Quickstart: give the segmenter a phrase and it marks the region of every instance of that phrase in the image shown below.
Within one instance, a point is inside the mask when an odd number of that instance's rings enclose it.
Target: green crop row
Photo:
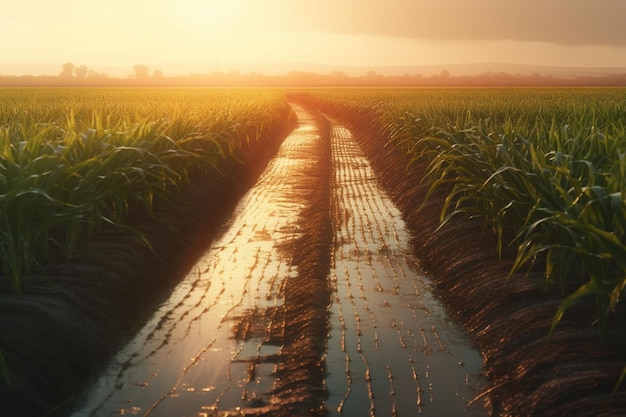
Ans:
[[[517,248],[511,274],[523,268],[540,265],[544,272],[544,284],[576,289],[566,294],[553,320],[552,331],[565,311],[584,297],[593,296],[597,305],[596,316],[600,331],[604,335],[606,320],[621,298],[626,284],[626,89],[458,89],[372,90],[352,90],[316,91],[315,95],[344,109],[368,114],[387,136],[388,144],[408,154],[412,161],[426,161],[428,165],[425,181],[430,185],[429,196],[437,189],[446,190],[447,196],[441,214],[442,227],[454,216],[479,217],[498,236],[497,252],[501,252],[505,244]]]
[[[108,90],[56,89],[26,90],[9,89],[0,91],[0,260],[4,276],[10,280],[14,289],[19,292],[21,277],[43,262],[48,262],[51,247],[70,257],[80,239],[89,237],[94,230],[106,223],[134,232],[149,245],[141,235],[124,222],[129,207],[140,205],[150,210],[155,201],[171,197],[171,192],[190,180],[190,176],[220,175],[216,170],[219,160],[237,157],[237,151],[244,143],[255,141],[283,120],[288,109],[281,93],[268,91],[194,90]]]

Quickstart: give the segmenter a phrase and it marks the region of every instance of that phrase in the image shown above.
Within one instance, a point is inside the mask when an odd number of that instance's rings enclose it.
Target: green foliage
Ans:
[[[189,180],[189,175],[214,175],[220,159],[237,157],[237,151],[242,144],[256,140],[278,123],[285,114],[286,104],[281,94],[269,91],[193,90],[82,90],[47,89],[43,90],[5,90],[0,101],[0,261],[3,273],[11,282],[14,289],[19,292],[21,277],[49,258],[50,245],[60,248],[70,257],[80,239],[89,237],[93,231],[105,223],[128,229],[149,245],[143,236],[123,222],[127,212],[133,205],[141,205],[150,210],[156,200],[171,198],[171,192]]]
[[[442,228],[454,216],[479,217],[496,233],[498,254],[506,244],[516,246],[517,254],[510,274],[543,261],[545,286],[578,287],[575,291],[566,295],[554,318],[551,332],[561,319],[566,310],[585,297],[594,297],[596,302],[595,318],[603,337],[607,318],[621,299],[626,281],[626,175],[625,167],[626,137],[626,90],[618,89],[417,89],[413,90],[390,90],[318,91],[316,95],[341,107],[368,115],[388,138],[389,146],[406,152],[413,161],[427,161],[428,167],[425,179],[430,185],[429,196],[437,189],[446,189],[447,195],[441,214]]]

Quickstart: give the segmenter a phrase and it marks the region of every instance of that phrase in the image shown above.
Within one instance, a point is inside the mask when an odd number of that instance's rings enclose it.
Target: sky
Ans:
[[[154,69],[160,69],[166,74],[236,69],[243,64],[256,64],[260,70],[270,64],[311,63],[341,67],[417,66],[492,62],[556,66],[605,67],[626,67],[626,0],[255,0],[0,0],[0,74],[24,73],[38,66],[54,74],[60,72],[63,63],[70,62],[96,70],[116,67],[125,68],[131,74],[133,65],[142,64]]]

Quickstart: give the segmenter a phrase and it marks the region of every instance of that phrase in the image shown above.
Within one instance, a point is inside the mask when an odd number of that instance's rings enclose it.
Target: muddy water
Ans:
[[[274,381],[273,374],[280,347],[281,311],[284,281],[296,273],[289,253],[283,248],[299,236],[297,224],[304,205],[302,200],[301,177],[316,160],[319,136],[308,114],[296,107],[300,125],[285,141],[258,182],[242,200],[221,238],[210,247],[172,294],[160,307],[145,326],[117,356],[85,397],[81,409],[74,413],[74,417],[137,415],[159,417],[239,415],[245,407],[262,407],[270,401],[269,394]]]
[[[372,169],[347,129],[335,123],[332,127],[332,150],[334,169],[334,186],[331,194],[335,221],[334,227],[335,253],[330,279],[334,290],[331,311],[331,327],[326,362],[329,397],[327,403],[330,415],[369,416],[439,416],[486,415],[481,405],[467,407],[468,402],[475,396],[482,381],[481,372],[482,359],[480,353],[471,347],[463,332],[448,319],[441,305],[433,297],[429,280],[420,271],[415,259],[410,255],[409,238],[400,214],[383,191],[379,189]]]
[[[73,417],[136,415],[158,417],[201,417],[271,413],[278,401],[271,395],[282,342],[285,282],[298,274],[288,247],[300,238],[299,225],[306,221],[301,215],[307,204],[303,176],[309,175],[319,157],[320,137],[311,115],[294,105],[300,121],[297,129],[287,138],[257,183],[240,203],[224,231],[142,329],[114,359],[85,395]],[[332,208],[334,236],[334,257],[329,278],[333,290],[326,367],[327,408],[330,415],[355,416],[414,416],[483,416],[480,407],[465,408],[481,381],[481,358],[458,328],[450,321],[430,290],[430,281],[422,275],[409,249],[409,239],[399,213],[378,186],[371,169],[346,128],[332,124]]]

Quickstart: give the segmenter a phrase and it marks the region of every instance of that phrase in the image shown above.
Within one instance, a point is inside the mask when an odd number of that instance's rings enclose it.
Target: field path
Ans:
[[[240,203],[220,238],[213,243],[135,337],[119,353],[83,397],[73,417],[137,415],[157,417],[263,415],[305,415],[392,416],[437,416],[484,415],[482,408],[466,406],[481,385],[481,357],[431,294],[429,279],[420,273],[416,260],[410,255],[409,238],[399,213],[377,183],[369,165],[347,129],[336,122],[316,123],[313,115],[294,104],[300,125],[288,136],[262,176]],[[329,228],[334,245],[326,249],[330,265],[315,265],[327,273],[316,272],[318,284],[330,288],[330,295],[309,284],[316,280],[305,274],[315,262],[307,258],[310,239],[324,241],[322,232],[311,231],[311,209],[325,209]],[[331,200],[324,206],[312,196],[322,189]],[[328,182],[320,172],[320,166],[331,171]],[[324,153],[324,140],[330,139],[331,153]],[[321,337],[308,329],[321,326]],[[317,343],[324,347],[320,353],[311,347]],[[300,300],[305,295],[315,306]],[[315,378],[317,370],[326,378]]]
[[[333,267],[330,276],[333,287],[333,298],[327,363],[328,369],[327,383],[330,395],[327,403],[332,415],[343,413],[349,415],[413,416],[419,413],[426,416],[483,415],[484,411],[478,408],[466,410],[466,405],[476,394],[474,390],[480,381],[482,359],[479,353],[470,347],[464,334],[447,317],[441,305],[433,296],[429,279],[422,274],[410,250],[410,237],[399,212],[379,186],[371,167],[348,129],[333,122],[331,139],[334,170],[332,201],[335,247]]]

